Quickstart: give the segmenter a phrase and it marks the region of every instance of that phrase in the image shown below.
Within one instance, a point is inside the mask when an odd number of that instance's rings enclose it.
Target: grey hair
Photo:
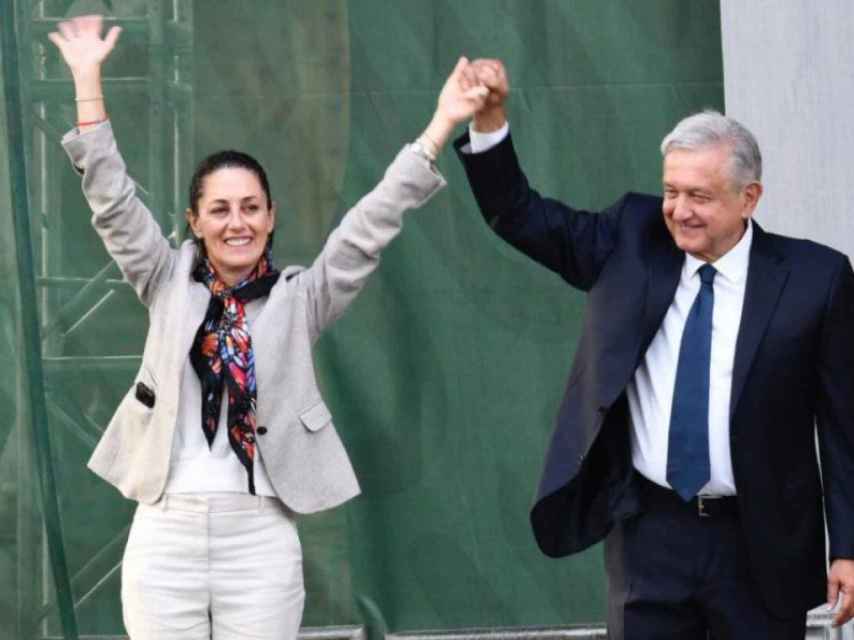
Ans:
[[[714,110],[706,110],[687,117],[680,121],[663,140],[660,147],[662,156],[675,149],[696,150],[726,144],[731,148],[730,177],[735,188],[740,189],[752,182],[761,182],[762,170],[762,157],[757,141],[751,132],[737,121]]]

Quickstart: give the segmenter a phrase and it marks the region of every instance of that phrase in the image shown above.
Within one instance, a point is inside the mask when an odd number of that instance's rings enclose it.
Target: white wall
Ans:
[[[850,0],[721,0],[721,22],[726,112],[755,132],[763,154],[765,191],[756,219],[767,230],[813,239],[854,255],[854,51],[854,2]]]

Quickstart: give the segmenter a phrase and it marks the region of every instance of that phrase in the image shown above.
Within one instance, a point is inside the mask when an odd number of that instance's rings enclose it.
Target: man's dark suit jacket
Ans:
[[[781,617],[800,615],[826,598],[824,510],[827,516],[831,558],[854,558],[854,274],[845,255],[816,243],[767,233],[755,224],[732,382],[730,436],[732,462],[751,569],[769,610]],[[673,300],[685,256],[676,246],[664,223],[660,197],[629,193],[601,214],[581,211],[542,197],[528,186],[509,137],[494,148],[479,154],[459,153],[478,204],[488,224],[501,238],[588,294],[582,332],[530,517],[537,542],[544,554],[557,557],[577,552],[603,539],[617,520],[635,515],[640,508],[634,488],[629,435],[629,416],[625,390]],[[817,459],[815,441],[816,424],[822,464]],[[467,135],[456,141],[458,152],[468,141]]]

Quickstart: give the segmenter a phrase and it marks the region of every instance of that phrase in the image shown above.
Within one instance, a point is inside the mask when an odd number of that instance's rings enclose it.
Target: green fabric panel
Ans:
[[[347,207],[372,187],[399,148],[423,130],[434,108],[438,90],[459,55],[500,57],[506,62],[513,88],[509,109],[515,143],[532,184],[544,193],[590,209],[604,207],[628,190],[660,190],[659,140],[680,117],[698,109],[723,105],[718,1],[482,0],[358,0],[278,1],[180,0],[181,20],[191,24],[190,56],[176,44],[153,47],[143,28],[125,31],[105,75],[146,75],[181,57],[181,78],[193,85],[192,103],[152,108],[145,90],[107,89],[109,110],[130,171],[142,186],[163,185],[147,195],[166,229],[182,229],[188,179],[196,160],[219,148],[248,150],[266,165],[279,211],[275,250],[279,264],[309,263]],[[403,234],[385,254],[380,268],[353,307],[321,340],[315,356],[321,383],[362,484],[363,495],[341,509],[300,519],[308,588],[304,625],[365,624],[374,638],[384,631],[602,622],[605,615],[605,589],[600,548],[560,561],[541,556],[529,531],[528,512],[579,332],[584,297],[495,237],[481,220],[459,163],[447,149],[438,163],[450,186],[423,209],[408,215]],[[90,594],[76,609],[81,635],[122,633],[118,566],[133,506],[84,467],[93,444],[133,377],[135,360],[104,361],[46,366],[46,385],[68,562],[77,599]],[[19,377],[1,381],[4,422],[14,426],[0,435],[0,638],[35,638],[40,606],[56,599],[42,583],[43,550],[35,500],[35,471],[26,452],[27,425]],[[33,130],[33,216],[33,248],[44,275],[91,278],[110,263],[92,228],[78,183],[54,137]],[[72,321],[43,343],[46,357],[134,356],[141,353],[147,321],[144,310],[113,272]],[[50,15],[112,10],[124,17],[151,17],[149,1],[54,0],[44,5]],[[0,295],[0,356],[13,372],[17,356],[17,303],[11,286]],[[84,284],[80,281],[43,289],[41,314],[47,324]],[[48,78],[68,77],[49,47],[43,56],[20,28],[21,46]],[[59,132],[74,120],[68,95],[45,102],[45,118]],[[14,246],[6,233],[0,259],[5,279],[14,284]],[[176,122],[189,127],[173,150],[171,134]],[[0,172],[0,204],[8,202],[9,178]],[[48,631],[58,633],[55,611],[48,611]],[[13,224],[6,208],[0,207],[1,220]]]

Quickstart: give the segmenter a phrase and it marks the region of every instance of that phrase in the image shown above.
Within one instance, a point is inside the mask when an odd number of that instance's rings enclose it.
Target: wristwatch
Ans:
[[[417,139],[409,145],[413,152],[425,159],[432,164],[436,162],[436,158],[426,146],[422,143],[420,139]]]

